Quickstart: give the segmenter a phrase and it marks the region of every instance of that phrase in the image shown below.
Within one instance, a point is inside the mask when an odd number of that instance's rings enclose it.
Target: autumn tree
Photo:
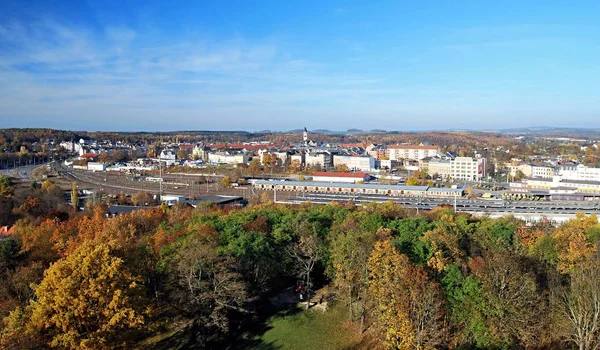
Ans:
[[[257,158],[253,158],[250,162],[247,169],[249,174],[253,176],[256,176],[261,171],[261,167],[260,160]]]
[[[98,161],[101,163],[107,163],[109,160],[109,156],[107,152],[101,152],[98,156]]]
[[[301,163],[300,161],[296,159],[297,160],[292,160],[290,164],[290,172],[292,173],[296,173],[300,171],[301,169]]]
[[[122,345],[126,338],[128,331],[138,329],[145,322],[140,310],[138,279],[125,268],[122,259],[115,256],[111,244],[87,242],[77,249],[70,255],[54,264],[44,272],[44,278],[39,286],[35,288],[35,299],[28,307],[31,313],[26,326],[27,332],[42,332],[49,337],[48,346],[73,349],[88,349],[109,348]]]
[[[419,182],[417,178],[415,177],[411,177],[406,180],[406,185],[409,186],[415,186],[419,184]]]
[[[591,233],[600,228],[597,216],[594,214],[588,216],[583,213],[578,213],[575,218],[570,220],[555,230],[552,236],[558,257],[558,269],[562,272],[566,273],[579,264],[586,261],[595,254],[597,248],[595,243],[591,239]]]
[[[376,233],[360,229],[360,223],[351,218],[347,218],[340,228],[340,232],[334,239],[331,245],[331,262],[333,269],[335,285],[345,294],[348,303],[350,320],[354,321],[354,307],[356,303],[358,308],[358,312],[361,322],[361,331],[362,333],[366,308],[363,302],[366,296],[366,290],[368,279],[368,259],[376,239]]]
[[[77,183],[74,181],[73,183],[72,181],[71,198],[71,204],[76,211],[78,208],[79,196],[77,187]]]
[[[347,165],[345,164],[339,164],[335,166],[336,171],[341,172],[345,172],[349,171],[349,169]]]
[[[547,325],[548,319],[543,317],[548,311],[542,298],[542,294],[537,285],[535,276],[528,266],[517,256],[507,252],[497,251],[489,251],[485,258],[479,257],[472,259],[469,263],[473,275],[481,281],[482,296],[484,309],[482,311],[487,325],[496,345],[533,347],[540,346],[542,338],[542,331],[548,329]]]
[[[221,186],[226,187],[230,187],[231,185],[231,179],[227,176],[226,176],[222,178],[222,179],[219,183]]]
[[[278,159],[276,155],[274,154],[265,153],[264,155],[263,153],[263,162],[262,162],[264,166],[269,168],[271,170],[271,174],[273,174],[273,170],[276,164]]]
[[[137,193],[132,196],[132,199],[133,205],[138,206],[146,206],[155,204],[156,201],[150,193],[142,191]]]
[[[427,349],[444,346],[447,334],[445,319],[445,308],[441,290],[438,284],[429,280],[423,268],[411,265],[406,256],[399,253],[388,239],[377,243],[368,260],[369,276],[369,285],[368,290],[370,299],[376,305],[380,327],[385,335],[385,343],[387,347],[401,349]]]

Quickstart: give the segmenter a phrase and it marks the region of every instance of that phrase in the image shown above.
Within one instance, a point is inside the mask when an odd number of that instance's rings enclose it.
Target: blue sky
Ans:
[[[127,1],[0,1],[0,127],[46,127],[82,130],[286,130],[298,128],[344,130],[349,128],[398,130],[489,129],[523,126],[559,126],[600,127],[600,1],[301,1]]]

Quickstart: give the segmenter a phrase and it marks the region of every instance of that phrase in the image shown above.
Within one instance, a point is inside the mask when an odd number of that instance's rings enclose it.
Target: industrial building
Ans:
[[[253,188],[261,190],[272,190],[283,191],[300,192],[352,194],[372,194],[392,196],[419,197],[461,197],[463,194],[463,188],[437,188],[426,186],[415,186],[393,185],[345,183],[332,183],[309,181],[282,181],[258,180],[253,183]]]

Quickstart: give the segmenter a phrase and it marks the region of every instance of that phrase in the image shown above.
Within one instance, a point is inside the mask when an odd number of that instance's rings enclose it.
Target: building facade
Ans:
[[[215,153],[210,153],[208,159],[210,163],[225,164],[247,164],[249,157],[244,153],[230,154],[226,152],[217,152]]]
[[[337,155],[333,155],[333,163],[334,167],[344,165],[351,171],[370,171],[375,168],[375,159],[371,156],[357,156]]]
[[[326,152],[320,152],[316,153],[309,153],[305,155],[305,167],[319,167],[322,169],[330,169],[333,165],[333,158],[331,154]]]
[[[409,145],[392,145],[387,147],[387,155],[389,158],[397,161],[406,159],[411,160],[419,160],[424,158],[431,157],[439,156],[440,151],[437,146],[427,146],[421,145],[417,146]]]
[[[551,179],[555,174],[555,170],[553,167],[549,166],[534,165],[531,169],[531,177],[534,178],[544,178]]]
[[[451,167],[451,178],[457,180],[480,181],[485,177],[485,172],[486,158],[461,157],[456,157],[450,161]]]

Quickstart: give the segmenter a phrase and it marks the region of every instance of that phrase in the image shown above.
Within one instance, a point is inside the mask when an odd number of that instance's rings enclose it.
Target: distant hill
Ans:
[[[326,129],[316,129],[314,130],[310,130],[309,132],[324,134],[331,134],[340,133],[338,132],[333,131]]]
[[[600,129],[596,128],[578,128],[556,127],[540,126],[538,127],[510,128],[498,130],[501,132],[504,133],[516,134],[514,133],[521,134],[544,135],[570,134],[573,135],[600,135]]]

